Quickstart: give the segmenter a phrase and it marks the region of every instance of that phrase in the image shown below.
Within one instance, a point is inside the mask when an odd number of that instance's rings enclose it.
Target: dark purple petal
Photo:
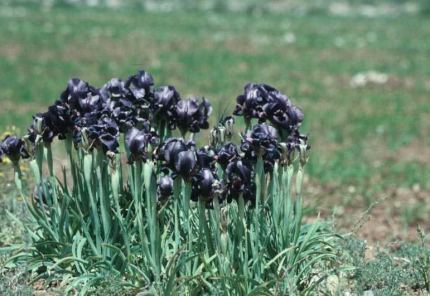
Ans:
[[[164,176],[162,177],[161,177],[158,183],[157,191],[159,196],[163,198],[165,198],[171,196],[173,193],[173,179],[169,176]]]
[[[147,98],[150,96],[152,86],[154,85],[154,81],[152,76],[150,73],[143,70],[139,70],[137,74],[134,75],[129,77],[125,83],[125,87],[131,92],[135,99],[139,101],[140,100]]]
[[[148,145],[153,143],[155,141],[156,135],[148,130],[142,129],[144,130],[139,130],[135,128],[131,128],[126,135],[126,145],[130,152],[130,162],[140,160],[146,160],[146,152]]]
[[[221,166],[224,169],[226,169],[227,165],[234,160],[239,156],[236,145],[235,145],[231,143],[227,143],[218,151],[217,156],[217,161]]]
[[[175,161],[175,169],[177,174],[181,175],[184,179],[188,179],[192,174],[196,166],[197,161],[195,152],[191,150],[187,150],[189,151],[183,151],[178,154]]]
[[[23,140],[15,136],[13,136],[7,135],[0,143],[0,149],[2,154],[7,156],[11,161],[15,163],[19,161],[21,157],[22,158],[26,158],[30,157],[25,147]]]

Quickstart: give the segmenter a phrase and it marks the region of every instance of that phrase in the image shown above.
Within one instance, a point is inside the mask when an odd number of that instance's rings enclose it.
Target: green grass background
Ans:
[[[428,152],[430,129],[430,18],[422,14],[398,14],[373,18],[357,15],[348,17],[319,13],[300,14],[295,12],[270,13],[216,12],[193,10],[182,10],[167,12],[149,12],[137,9],[114,9],[65,6],[46,7],[29,3],[3,6],[0,11],[0,126],[17,125],[23,132],[30,121],[33,113],[42,111],[59,96],[69,78],[77,76],[99,87],[111,77],[125,77],[142,68],[152,73],[157,85],[174,84],[182,95],[203,95],[210,98],[216,110],[233,109],[236,97],[248,81],[265,82],[278,88],[290,96],[294,102],[305,111],[304,131],[310,134],[312,154],[308,172],[317,182],[345,186],[355,185],[364,197],[397,186],[412,186],[418,183],[423,189],[430,186],[430,156],[424,156]],[[386,84],[354,88],[349,85],[354,74],[371,70],[387,73],[389,79]]]

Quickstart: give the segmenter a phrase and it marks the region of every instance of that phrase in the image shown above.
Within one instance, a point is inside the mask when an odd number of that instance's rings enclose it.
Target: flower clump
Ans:
[[[253,83],[246,85],[243,93],[238,96],[234,114],[225,114],[215,122],[209,120],[214,108],[206,97],[183,98],[173,85],[157,86],[151,74],[142,69],[126,79],[114,78],[98,88],[78,78],[71,79],[52,105],[42,112],[35,114],[26,134],[22,138],[8,134],[0,142],[0,161],[7,158],[14,164],[16,185],[21,195],[29,210],[28,226],[30,242],[19,249],[14,257],[17,262],[27,261],[37,278],[73,280],[72,289],[87,288],[109,274],[117,276],[129,286],[139,285],[144,291],[161,295],[180,294],[217,292],[227,295],[251,294],[261,289],[263,282],[270,283],[266,292],[285,295],[290,282],[307,283],[302,275],[313,269],[317,258],[322,261],[328,245],[325,239],[315,247],[323,232],[319,226],[302,229],[302,210],[301,187],[304,166],[308,156],[307,136],[299,133],[304,114],[286,96],[272,86]],[[23,159],[29,159],[36,186],[31,192],[24,187],[19,162]],[[65,146],[65,165],[59,175],[52,154],[52,145],[60,139]],[[207,129],[207,137],[196,135]],[[236,133],[236,126],[245,129],[240,133]]]
[[[26,136],[22,139],[12,136],[7,137],[0,143],[0,158],[5,155],[15,162],[22,158],[34,157],[37,145],[49,146],[56,137],[61,140],[68,139],[76,149],[89,153],[96,151],[111,158],[120,153],[120,143],[122,134],[129,164],[151,161],[157,163],[160,174],[157,178],[158,195],[165,199],[173,194],[173,180],[179,177],[190,184],[192,189],[191,199],[195,201],[202,199],[209,208],[215,197],[220,201],[230,202],[241,196],[251,204],[255,203],[255,186],[256,164],[258,159],[262,159],[265,173],[271,173],[276,162],[283,164],[290,164],[295,156],[295,152],[308,149],[307,138],[299,133],[299,128],[303,118],[303,112],[291,103],[288,97],[273,87],[266,84],[251,83],[246,85],[243,93],[237,97],[237,104],[233,114],[244,119],[247,129],[241,136],[241,142],[239,146],[232,142],[235,120],[232,116],[222,117],[210,133],[210,145],[198,149],[192,138],[186,141],[186,135],[197,133],[201,130],[209,128],[209,117],[212,112],[212,106],[208,100],[195,98],[183,99],[175,87],[170,85],[155,87],[152,75],[143,69],[125,79],[113,78],[101,87],[97,88],[78,78],[69,79],[65,89],[54,103],[44,112],[36,114]],[[176,128],[179,132],[175,137],[171,134]],[[251,128],[252,119],[257,119],[257,123]]]

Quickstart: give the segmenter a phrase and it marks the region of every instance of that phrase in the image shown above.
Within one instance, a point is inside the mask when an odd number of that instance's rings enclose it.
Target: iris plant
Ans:
[[[307,282],[311,288],[311,271],[319,262],[333,258],[330,235],[317,223],[305,225],[302,219],[301,185],[309,148],[306,136],[299,131],[304,114],[283,94],[270,85],[250,83],[238,97],[234,115],[221,118],[211,131],[211,144],[198,148],[192,135],[208,128],[212,107],[207,99],[183,99],[172,85],[154,88],[154,78],[142,69],[124,81],[117,78],[111,80],[99,89],[78,78],[71,79],[57,101],[44,113],[36,114],[24,140],[10,135],[0,142],[0,158],[9,156],[17,172],[16,179],[19,189],[26,195],[18,165],[21,158],[30,158],[30,165],[37,185],[31,202],[27,204],[31,218],[24,223],[31,240],[30,247],[17,248],[15,259],[25,261],[38,278],[67,280],[70,288],[88,291],[100,278],[109,273],[116,274],[124,285],[133,285],[152,295],[203,294],[243,295],[253,293],[285,295],[293,288],[303,289]],[[51,144],[55,139],[64,140],[69,163],[62,171],[52,160]],[[238,146],[232,142],[235,121],[244,122],[245,128]],[[44,175],[44,166],[49,168],[49,176]],[[124,150],[128,161],[121,155]]]

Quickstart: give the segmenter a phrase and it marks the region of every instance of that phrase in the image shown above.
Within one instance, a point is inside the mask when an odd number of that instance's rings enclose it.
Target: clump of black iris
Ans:
[[[302,158],[303,150],[309,149],[306,136],[301,134],[299,129],[304,117],[303,112],[290,101],[288,97],[275,88],[266,84],[250,83],[245,86],[243,93],[237,97],[233,115],[242,116],[245,120],[247,130],[238,146],[232,143],[234,119],[232,116],[222,116],[210,133],[210,145],[197,149],[194,142],[184,140],[188,133],[196,133],[203,129],[208,129],[212,106],[205,98],[196,98],[182,99],[177,89],[171,85],[155,87],[153,76],[143,69],[125,79],[113,78],[101,87],[97,88],[78,78],[70,79],[58,100],[44,112],[34,115],[32,123],[24,140],[10,135],[0,142],[0,162],[3,156],[7,156],[16,164],[20,158],[27,158],[38,141],[49,144],[57,137],[61,139],[72,138],[76,147],[90,153],[94,149],[102,151],[109,156],[118,153],[120,134],[124,134],[129,164],[153,160],[157,162],[157,172],[161,173],[157,185],[157,194],[160,200],[165,200],[173,194],[174,179],[180,177],[191,187],[191,199],[195,201],[203,201],[206,207],[212,207],[214,198],[218,197],[221,202],[230,202],[241,197],[251,205],[255,203],[256,185],[254,181],[255,175],[261,173],[255,170],[258,160],[262,158],[266,174],[272,172],[277,161],[282,165],[290,165],[298,154]],[[174,129],[178,128],[181,138],[169,137]],[[259,123],[252,126],[254,118]]]

